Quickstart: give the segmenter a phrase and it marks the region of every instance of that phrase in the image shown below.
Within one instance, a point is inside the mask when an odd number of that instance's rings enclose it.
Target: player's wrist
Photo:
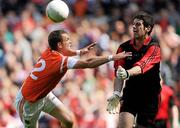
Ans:
[[[81,50],[76,50],[76,55],[79,56],[80,56],[81,52]]]
[[[108,61],[113,61],[113,55],[109,55],[108,57]]]
[[[113,94],[114,95],[118,97],[120,100],[121,96],[121,93],[118,91],[114,91]]]
[[[126,79],[129,79],[130,75],[130,74],[126,69],[125,72],[126,70],[126,75],[127,75]]]

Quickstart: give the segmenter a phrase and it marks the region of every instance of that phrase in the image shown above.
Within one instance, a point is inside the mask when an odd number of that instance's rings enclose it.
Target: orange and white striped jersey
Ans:
[[[64,56],[58,52],[50,49],[49,47],[47,50],[43,52],[37,63],[35,65],[33,69],[30,74],[24,82],[21,90],[23,96],[27,101],[34,102],[46,96],[51,90],[55,88],[55,87],[61,79],[65,74],[67,72],[68,68],[73,68],[73,67],[78,60],[79,59],[77,59],[70,57]]]

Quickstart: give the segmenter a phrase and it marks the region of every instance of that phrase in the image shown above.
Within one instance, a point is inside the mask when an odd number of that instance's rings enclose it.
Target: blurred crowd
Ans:
[[[141,10],[147,11],[152,14],[155,20],[155,24],[152,36],[159,40],[160,42],[162,53],[161,71],[165,83],[173,88],[177,97],[177,106],[180,102],[180,0],[97,0],[64,0],[68,5],[70,10],[70,14],[67,20],[61,23],[53,23],[45,16],[45,10],[48,0],[0,0],[0,128],[22,128],[22,124],[13,106],[14,99],[18,90],[21,86],[23,81],[27,76],[33,67],[33,65],[40,55],[42,51],[46,49],[48,45],[47,38],[50,31],[57,29],[64,29],[70,33],[74,48],[77,49],[81,48],[93,42],[97,42],[97,47],[84,57],[98,55],[102,55],[115,53],[120,44],[132,37],[132,18],[135,13]],[[117,115],[111,115],[106,112],[106,99],[112,94],[113,88],[113,81],[114,75],[113,62],[111,62],[94,69],[90,69],[69,71],[63,79],[57,86],[54,91],[55,95],[59,97],[66,106],[70,108],[75,113],[79,128],[116,128],[116,123]],[[42,113],[39,123],[40,123],[40,128],[59,128],[60,124],[53,118]]]

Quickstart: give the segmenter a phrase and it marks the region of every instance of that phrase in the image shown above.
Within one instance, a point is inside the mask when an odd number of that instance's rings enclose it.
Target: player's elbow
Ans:
[[[97,67],[93,59],[88,59],[87,61],[86,59],[85,67],[88,68],[93,68]]]

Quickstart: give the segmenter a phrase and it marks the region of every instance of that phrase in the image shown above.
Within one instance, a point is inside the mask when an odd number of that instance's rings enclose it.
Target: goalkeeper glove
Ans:
[[[127,70],[126,70],[120,66],[119,66],[116,72],[116,76],[121,79],[124,80],[129,79],[130,76]]]
[[[120,93],[121,92],[115,91],[111,97],[107,99],[108,103],[107,107],[107,111],[111,114],[119,113],[120,107],[120,102],[121,98]]]

